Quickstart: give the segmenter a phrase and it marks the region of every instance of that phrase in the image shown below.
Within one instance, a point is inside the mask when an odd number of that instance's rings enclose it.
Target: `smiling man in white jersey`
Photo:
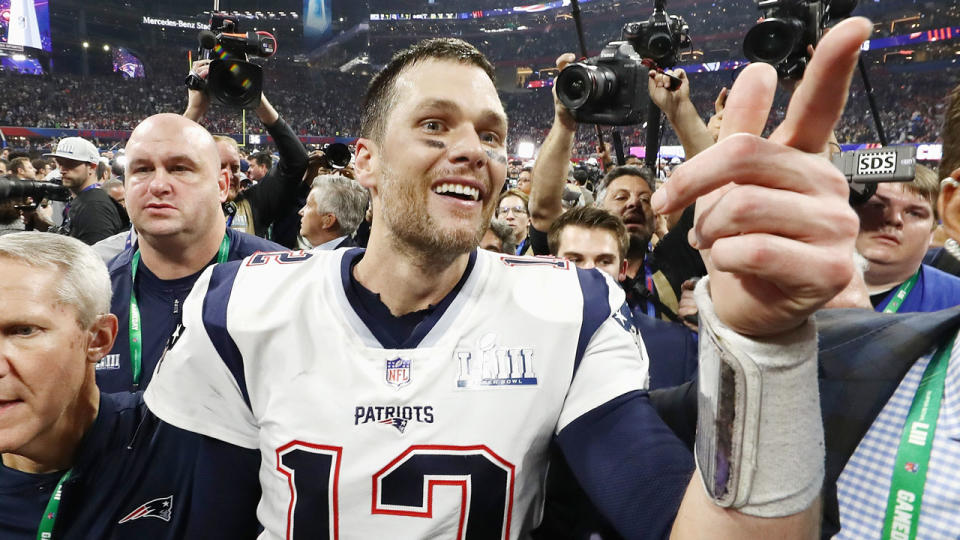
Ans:
[[[625,537],[798,537],[815,531],[817,497],[823,472],[822,430],[816,404],[815,333],[809,315],[850,281],[856,219],[846,203],[845,179],[815,152],[822,149],[844,103],[835,85],[848,80],[869,25],[860,18],[835,27],[811,64],[815,82],[792,105],[786,121],[769,141],[758,137],[772,101],[775,73],[765,65],[745,70],[731,94],[731,106],[743,116],[724,125],[723,142],[672,177],[670,191],[654,198],[657,210],[670,211],[700,197],[697,247],[703,249],[712,273],[699,289],[702,316],[721,338],[708,339],[714,358],[720,342],[752,357],[763,370],[764,425],[745,428],[759,443],[730,463],[733,481],[713,470],[692,480],[694,461],[653,412],[644,390],[647,362],[635,331],[625,320],[624,294],[601,272],[578,270],[565,261],[511,256],[477,251],[505,178],[507,121],[492,81],[492,67],[472,46],[454,39],[428,40],[398,54],[371,83],[355,165],[359,182],[371,191],[374,217],[368,250],[258,255],[205,272],[186,303],[182,332],[159,367],[145,398],[157,415],[173,424],[261,452],[262,500],[257,512],[267,538],[523,538],[538,524],[549,443],[556,441],[587,493]],[[729,185],[733,181],[771,193],[773,216],[801,204],[805,209],[793,222],[742,219],[734,232],[727,225],[746,195]],[[819,269],[816,281],[783,273],[800,260]],[[777,243],[777,259],[770,258],[769,242]],[[767,163],[775,151],[779,170]],[[823,234],[805,239],[811,227]]]

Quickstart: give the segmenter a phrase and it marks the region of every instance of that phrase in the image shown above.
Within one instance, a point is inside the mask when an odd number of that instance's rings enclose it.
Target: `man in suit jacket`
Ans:
[[[820,397],[825,430],[826,462],[823,496],[822,538],[831,538],[841,530],[841,511],[838,499],[838,480],[870,429],[916,363],[928,356],[934,348],[953,341],[960,326],[960,306],[952,309],[929,313],[880,314],[861,309],[822,310],[817,316],[820,345]],[[695,382],[651,392],[651,399],[660,414],[682,439],[692,446],[695,433],[697,407]],[[926,479],[949,473],[931,468]],[[891,438],[889,444],[895,449],[900,441]],[[924,525],[925,514],[921,514],[920,525]]]

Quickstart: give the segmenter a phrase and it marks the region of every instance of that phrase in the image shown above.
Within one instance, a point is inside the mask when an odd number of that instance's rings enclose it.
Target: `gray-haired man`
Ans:
[[[299,212],[302,217],[300,233],[314,248],[323,250],[357,246],[351,238],[364,218],[368,202],[367,191],[354,180],[338,175],[319,175],[313,182],[306,204]]]

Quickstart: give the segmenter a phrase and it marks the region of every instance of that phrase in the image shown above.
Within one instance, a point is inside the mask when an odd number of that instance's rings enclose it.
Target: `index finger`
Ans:
[[[870,21],[862,17],[854,17],[843,21],[822,38],[805,71],[805,75],[791,99],[783,122],[770,137],[773,141],[785,144],[809,153],[816,153],[822,151],[845,105],[853,72],[859,56],[860,45],[869,37],[872,27]]]

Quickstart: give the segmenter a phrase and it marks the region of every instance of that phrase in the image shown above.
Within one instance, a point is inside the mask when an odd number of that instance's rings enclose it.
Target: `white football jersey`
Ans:
[[[265,529],[261,538],[359,539],[386,538],[512,539],[525,537],[540,521],[549,444],[553,436],[578,417],[627,392],[645,388],[648,365],[639,336],[625,317],[624,294],[612,280],[596,271],[579,271],[565,260],[511,256],[476,250],[461,285],[413,333],[424,337],[411,349],[384,349],[349,299],[348,274],[359,249],[330,252],[260,254],[205,270],[184,305],[183,325],[145,392],[148,406],[162,419],[177,426],[260,452],[262,496],[257,515]]]

